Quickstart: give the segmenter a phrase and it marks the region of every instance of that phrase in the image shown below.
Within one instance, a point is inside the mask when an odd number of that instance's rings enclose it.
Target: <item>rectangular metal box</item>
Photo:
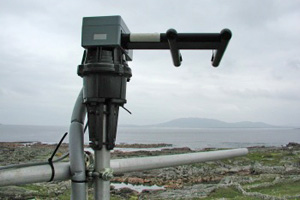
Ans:
[[[121,37],[122,33],[130,33],[128,28],[120,16],[103,16],[99,17],[83,17],[82,34],[82,47],[87,48],[100,46],[98,47],[121,47]],[[128,60],[132,60],[132,50],[124,50]]]

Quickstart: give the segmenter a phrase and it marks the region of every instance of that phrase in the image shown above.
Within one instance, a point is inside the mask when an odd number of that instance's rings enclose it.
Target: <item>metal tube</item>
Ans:
[[[176,40],[177,45],[178,49],[191,49],[189,50],[196,49],[218,49],[220,45],[222,33],[177,33],[178,36]],[[132,33],[130,34],[122,34],[122,44],[125,49],[163,49],[169,49],[168,39],[166,33],[160,33],[160,39],[157,34],[136,34]]]
[[[206,152],[192,153],[172,155],[160,156],[145,157],[139,158],[115,159],[110,161],[110,165],[112,169],[115,173],[123,173],[135,171],[139,171],[167,167],[210,161],[230,158],[247,155],[248,151],[245,147],[240,149],[236,149]],[[0,170],[0,186],[23,184],[39,182],[46,182],[50,179],[52,171],[49,165],[42,165],[40,166],[36,166],[14,169]],[[71,178],[71,171],[70,173],[69,163],[54,163],[55,171],[55,175],[54,180],[67,180]],[[96,155],[98,162],[97,166],[101,171],[102,165],[98,157],[105,155],[108,156],[108,152],[104,152],[102,155],[97,152]],[[107,164],[108,157],[105,157],[103,165],[105,166],[109,166],[108,162]],[[79,188],[86,187],[81,184],[74,185],[74,191],[79,185]],[[100,193],[99,189],[97,192]]]
[[[182,165],[203,162],[217,160],[229,158],[246,155],[248,153],[248,149],[244,148],[240,148],[242,149],[224,150],[207,152],[191,153],[186,154],[168,155],[164,156],[144,157],[138,158],[116,159],[111,161],[111,166],[115,173],[121,173],[146,170],[169,167]]]
[[[70,137],[69,142],[70,142],[69,146],[70,160],[70,167],[73,181],[78,181],[78,182],[87,180],[86,179],[85,172],[85,164],[83,148],[83,125],[77,122],[73,122],[70,127],[69,132],[70,130]]]
[[[183,42],[177,41],[177,45],[178,49],[183,50],[201,50],[214,49],[218,49],[220,44],[219,42]],[[135,42],[127,43],[125,46],[126,49],[145,50],[167,49],[169,49],[169,45],[167,41],[165,42]]]
[[[0,170],[0,186],[17,185],[21,184],[25,184],[41,182],[45,182],[49,181],[52,174],[52,171],[50,165],[39,165],[41,166],[36,166],[13,169]],[[70,179],[71,174],[70,171],[70,163],[66,162],[63,162],[59,163],[54,163],[55,175],[53,181],[60,181]]]
[[[223,29],[220,34],[221,41],[219,47],[214,53],[214,55],[212,61],[212,66],[217,67],[220,63],[226,49],[230,39],[231,39],[232,35],[231,31],[228,29]]]
[[[84,123],[86,112],[86,108],[83,102],[83,91],[82,89],[76,101],[72,115],[71,119],[71,123],[69,131],[69,143],[70,163],[70,167],[72,184],[71,199],[85,200],[87,195],[86,188],[86,174],[84,154],[84,146],[83,148],[84,140],[83,136],[84,130]]]
[[[94,171],[98,173],[99,174],[103,173],[105,169],[109,169],[110,167],[110,151],[108,150],[107,149],[105,144],[106,140],[107,129],[106,128],[107,115],[103,113],[103,142],[104,144],[101,150],[95,150],[95,166]],[[98,176],[94,178],[94,184],[95,182],[94,189],[95,189],[94,198],[96,200],[109,200],[110,198],[110,182],[109,180],[105,180],[101,177]],[[104,106],[104,111],[106,111],[106,106]]]
[[[85,120],[86,112],[86,107],[83,103],[83,90],[82,88],[76,100],[72,114],[71,119],[71,123],[75,121],[76,121],[83,124]]]
[[[133,33],[129,34],[129,36],[130,42],[160,42],[160,33]]]
[[[102,179],[104,178],[99,177],[95,178],[95,200],[109,200],[110,198],[110,182],[111,181],[107,180]],[[95,171],[99,172],[103,172],[105,168],[110,168],[110,151],[105,148],[101,149],[103,150],[99,150],[95,151]]]
[[[174,66],[179,67],[181,64],[182,59],[181,55],[177,46],[177,39],[178,35],[175,29],[169,29],[166,34],[172,58]]]

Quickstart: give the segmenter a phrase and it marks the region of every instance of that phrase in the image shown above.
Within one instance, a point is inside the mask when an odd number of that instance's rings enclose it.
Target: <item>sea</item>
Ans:
[[[125,143],[129,144],[138,143],[144,144],[163,143],[171,144],[175,147],[188,147],[192,149],[213,148],[235,148],[259,146],[284,146],[291,142],[300,143],[300,128],[172,128],[150,127],[121,127],[118,128],[116,143]],[[68,127],[60,126],[40,126],[18,125],[2,125],[0,127],[0,142],[31,142],[54,143],[58,143],[65,132],[68,132]],[[88,133],[85,133],[85,143],[89,144]],[[68,138],[67,136],[64,142],[68,143]]]

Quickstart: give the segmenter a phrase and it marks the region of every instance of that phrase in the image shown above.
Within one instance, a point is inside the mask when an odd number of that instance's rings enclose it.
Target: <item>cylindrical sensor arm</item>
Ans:
[[[121,41],[122,39],[122,47],[125,49],[140,49],[144,50],[159,49],[170,49],[172,53],[173,62],[178,64],[177,54],[177,50],[174,49],[192,50],[215,50],[212,60],[212,66],[218,66],[221,60],[232,35],[231,31],[228,29],[224,29],[219,33],[177,33],[175,29],[171,29],[166,33],[154,33],[150,34],[146,33],[140,33],[122,34]],[[173,36],[177,36],[175,40]],[[174,58],[176,58],[176,62],[174,62]],[[173,34],[175,30],[176,34]],[[177,48],[171,48],[175,46]],[[172,36],[170,39],[170,35]]]

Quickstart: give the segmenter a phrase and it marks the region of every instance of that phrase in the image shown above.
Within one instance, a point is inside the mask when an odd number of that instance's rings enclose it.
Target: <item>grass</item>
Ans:
[[[266,187],[259,187],[254,189],[250,189],[246,191],[248,192],[257,192],[268,195],[272,196],[281,197],[290,196],[294,196],[299,195],[300,181],[295,181],[297,182],[292,182],[284,184],[280,183],[272,186]],[[217,189],[213,192],[207,197],[202,199],[205,200],[211,200],[220,199],[225,198],[223,199],[238,200],[254,200],[258,198],[253,197],[245,196],[235,188],[233,187],[229,187],[227,188],[223,188]],[[300,199],[295,197],[294,199]],[[294,198],[290,198],[288,199],[292,199]]]
[[[230,187],[226,188],[222,188],[218,189],[211,193],[208,197],[202,199],[205,200],[212,200],[223,199],[240,200],[256,200],[256,198],[251,197],[247,197],[245,196],[235,188],[233,187]]]
[[[34,184],[27,184],[19,187],[26,189],[27,190],[38,192],[37,193],[37,194],[33,196],[37,196],[38,197],[34,199],[42,199],[48,197],[55,197],[50,193],[49,193],[47,188],[45,186],[41,186]]]
[[[300,181],[294,181],[296,182],[280,183],[279,183],[275,185],[267,187],[255,188],[248,190],[250,192],[257,192],[274,196],[281,197],[288,195],[289,196],[299,195],[300,187]]]
[[[252,175],[249,177],[253,178],[253,182],[249,183],[241,184],[242,186],[246,188],[247,187],[253,185],[257,185],[259,184],[273,182],[275,180],[276,176],[277,175],[260,176],[262,175]]]

